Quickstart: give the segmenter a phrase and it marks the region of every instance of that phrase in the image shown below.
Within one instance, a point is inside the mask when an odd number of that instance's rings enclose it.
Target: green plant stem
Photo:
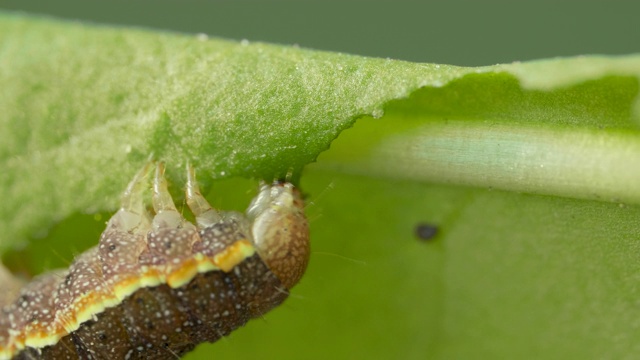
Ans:
[[[423,125],[368,144],[366,149],[360,148],[356,156],[348,156],[349,145],[355,142],[351,139],[357,132],[345,132],[345,138],[337,140],[332,146],[333,152],[321,158],[315,167],[373,176],[493,188],[520,192],[640,204],[640,137],[636,134],[598,130],[502,124],[487,125],[466,121],[449,121]],[[367,126],[378,126],[373,122]]]

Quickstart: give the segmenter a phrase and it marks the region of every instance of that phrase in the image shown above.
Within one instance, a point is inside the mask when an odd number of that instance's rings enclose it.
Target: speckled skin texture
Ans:
[[[233,272],[214,271],[198,275],[185,286],[174,289],[166,285],[139,289],[124,300],[122,304],[108,309],[97,315],[95,320],[90,320],[82,324],[79,329],[61,339],[57,344],[38,350],[28,349],[21,352],[15,359],[174,359],[183,355],[202,342],[214,342],[255,317],[260,316],[284,301],[288,295],[286,291],[280,289],[280,282],[266,267],[258,255],[254,255],[235,267]]]
[[[176,209],[166,190],[163,164],[158,164],[154,181],[154,217],[149,216],[142,203],[142,194],[149,169],[145,168],[134,179],[125,193],[121,210],[111,219],[97,246],[79,255],[67,270],[42,275],[21,288],[17,294],[0,306],[0,358],[33,359],[176,359],[203,342],[214,342],[255,317],[260,317],[287,299],[289,287],[297,282],[308,262],[308,229],[298,192],[289,184],[263,185],[260,193],[249,208],[247,217],[234,213],[219,213],[210,207],[199,193],[193,172],[190,168],[186,201],[196,217],[197,226],[187,222]],[[273,257],[261,242],[277,248]]]

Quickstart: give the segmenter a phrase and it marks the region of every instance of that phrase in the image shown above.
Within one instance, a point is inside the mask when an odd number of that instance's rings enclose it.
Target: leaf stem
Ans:
[[[640,135],[613,131],[499,123],[491,124],[466,121],[447,121],[427,124],[407,130],[387,134],[359,148],[356,155],[348,144],[364,143],[357,130],[346,131],[332,145],[332,150],[320,156],[319,161],[311,167],[318,169],[327,168],[342,172],[437,183],[446,183],[480,187],[486,187],[511,191],[636,204],[640,204]],[[371,121],[367,126],[380,126]],[[359,133],[371,134],[371,130]]]

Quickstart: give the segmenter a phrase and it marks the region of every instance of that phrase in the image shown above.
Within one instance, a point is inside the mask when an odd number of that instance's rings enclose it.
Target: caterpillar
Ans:
[[[110,218],[97,246],[77,256],[68,269],[46,273],[35,278],[12,294],[8,289],[0,298],[0,359],[175,359],[190,351],[199,343],[216,341],[253,318],[261,316],[284,301],[292,288],[302,277],[309,259],[309,231],[300,191],[289,182],[276,181],[272,184],[261,183],[258,195],[252,200],[245,214],[218,211],[209,204],[200,192],[193,167],[187,169],[186,204],[195,217],[195,224],[187,221],[177,209],[168,190],[164,164],[148,162],[134,177],[122,195],[121,208]],[[144,198],[154,168],[152,191],[153,217],[147,210]]]

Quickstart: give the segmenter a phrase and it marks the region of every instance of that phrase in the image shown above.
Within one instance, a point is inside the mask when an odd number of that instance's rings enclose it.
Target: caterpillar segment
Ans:
[[[187,166],[186,203],[195,218],[195,224],[187,221],[177,209],[169,192],[163,163],[147,163],[134,177],[122,195],[121,207],[109,220],[97,246],[79,255],[69,268],[44,274],[0,298],[0,359],[175,359],[190,351],[199,343],[216,341],[253,318],[262,316],[285,300],[289,291],[302,277],[309,259],[309,232],[300,191],[289,182],[261,183],[259,192],[245,214],[215,210],[201,194],[193,167]],[[144,199],[149,187],[151,181],[153,216],[147,209]],[[3,273],[6,282],[15,281]]]

